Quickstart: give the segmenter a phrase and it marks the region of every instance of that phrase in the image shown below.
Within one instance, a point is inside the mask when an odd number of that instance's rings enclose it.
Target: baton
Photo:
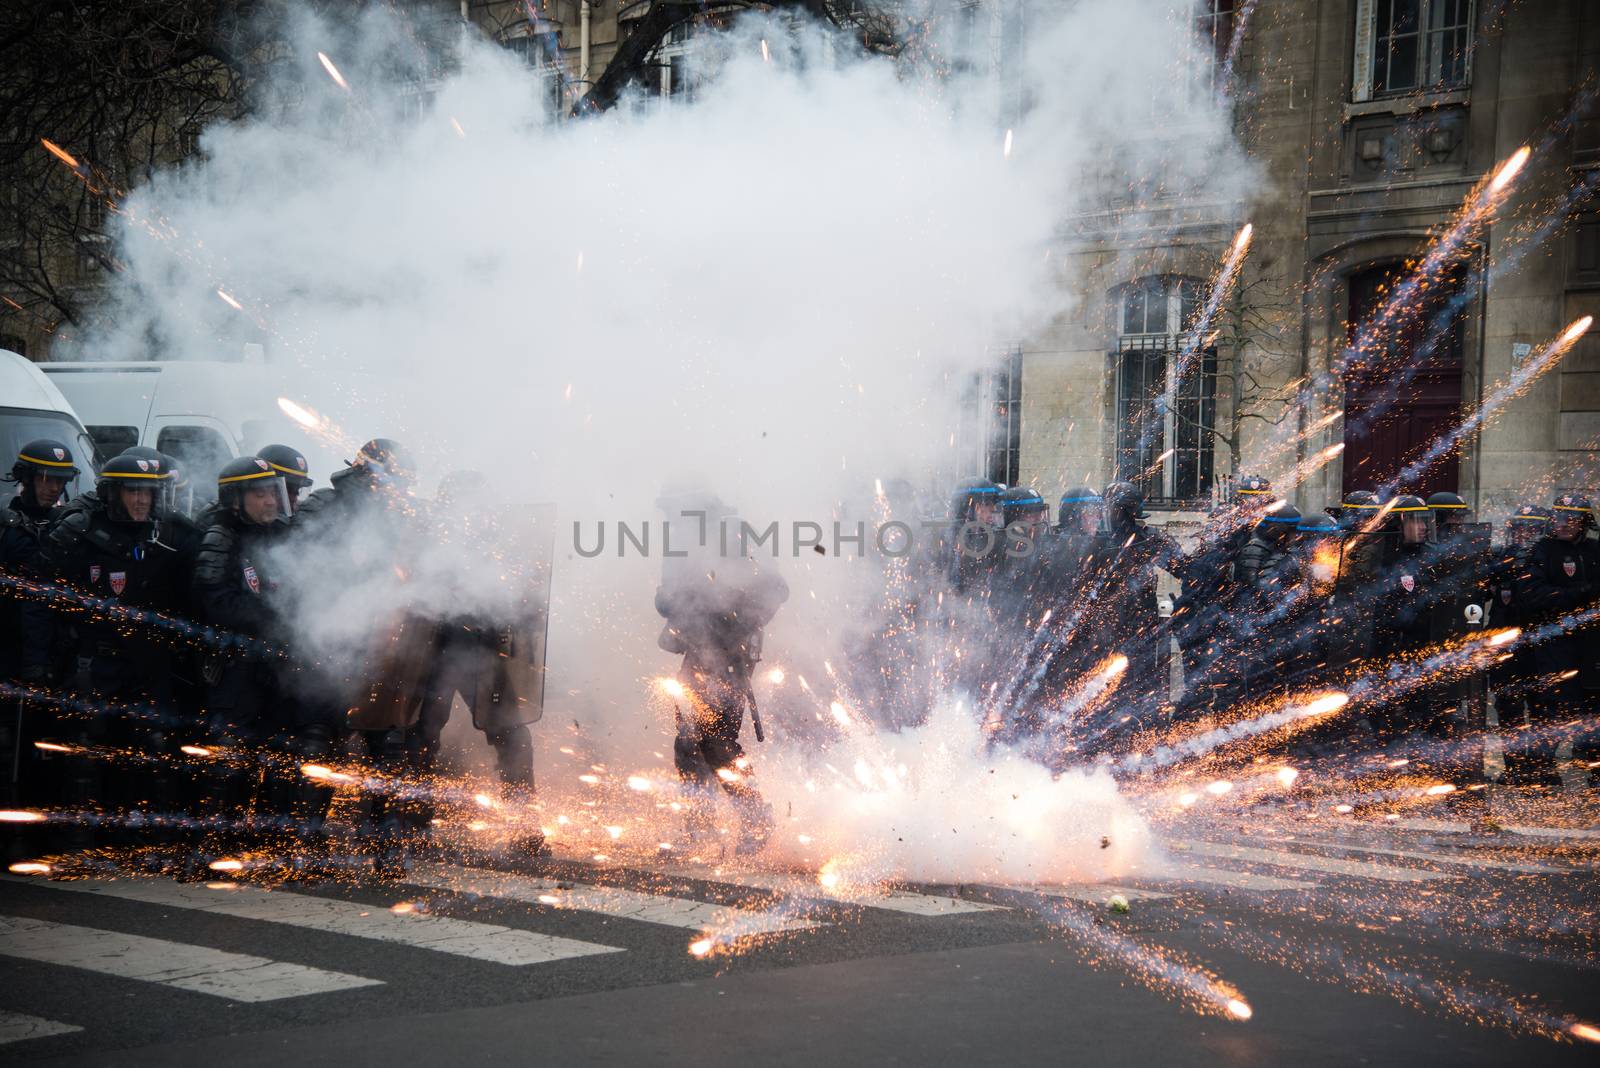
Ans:
[[[764,731],[752,685],[747,678],[745,690],[749,706],[752,723],[757,741],[764,744]]]

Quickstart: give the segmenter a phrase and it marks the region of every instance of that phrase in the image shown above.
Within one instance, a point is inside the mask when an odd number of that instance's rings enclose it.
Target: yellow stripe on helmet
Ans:
[[[22,461],[49,467],[68,468],[76,466],[72,461],[56,461],[33,457],[23,453],[19,453],[18,458]]]
[[[272,470],[266,470],[223,478],[218,478],[219,485],[235,483],[250,480],[265,478],[274,478],[278,477]]]
[[[163,480],[170,476],[165,473],[102,472],[99,477],[110,479],[148,479]]]

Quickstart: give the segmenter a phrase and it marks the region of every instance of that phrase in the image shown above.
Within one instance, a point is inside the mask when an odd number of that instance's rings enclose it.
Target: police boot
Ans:
[[[526,726],[519,726],[509,730],[488,733],[487,738],[495,752],[498,775],[503,784],[531,792],[534,788],[533,757],[531,735]]]
[[[405,803],[396,793],[404,787],[398,775],[405,767],[404,735],[398,729],[378,732],[368,732],[365,739],[369,754],[388,781],[371,799],[370,816],[364,831],[368,839],[375,872],[380,878],[395,879],[403,877],[410,864],[406,841]]]
[[[735,787],[731,784],[726,784],[734,800],[740,823],[740,837],[735,850],[740,855],[751,855],[761,852],[766,846],[774,826],[773,808],[752,788],[742,785]]]

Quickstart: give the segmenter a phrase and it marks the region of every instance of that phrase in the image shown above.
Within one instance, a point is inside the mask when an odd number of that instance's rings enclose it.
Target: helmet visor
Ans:
[[[239,516],[247,522],[264,525],[285,519],[293,514],[285,479],[275,473],[244,477],[231,484],[224,479],[219,479],[219,487],[227,491]]]

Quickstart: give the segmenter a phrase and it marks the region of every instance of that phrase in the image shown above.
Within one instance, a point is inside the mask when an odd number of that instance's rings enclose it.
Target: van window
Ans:
[[[127,448],[138,444],[139,432],[136,427],[93,425],[86,428],[94,442],[99,464],[118,455]]]
[[[232,451],[221,435],[212,428],[195,426],[168,426],[160,431],[156,446],[158,450],[174,457],[184,469],[197,500],[214,500],[216,495],[215,483],[218,472],[232,457]]]
[[[37,439],[46,438],[59,441],[73,450],[75,463],[81,474],[69,482],[67,492],[70,498],[93,486],[95,466],[92,453],[93,445],[77,428],[69,417],[54,412],[0,407],[0,477],[8,477],[22,445]],[[0,486],[0,506],[4,506],[15,488],[9,485]]]

